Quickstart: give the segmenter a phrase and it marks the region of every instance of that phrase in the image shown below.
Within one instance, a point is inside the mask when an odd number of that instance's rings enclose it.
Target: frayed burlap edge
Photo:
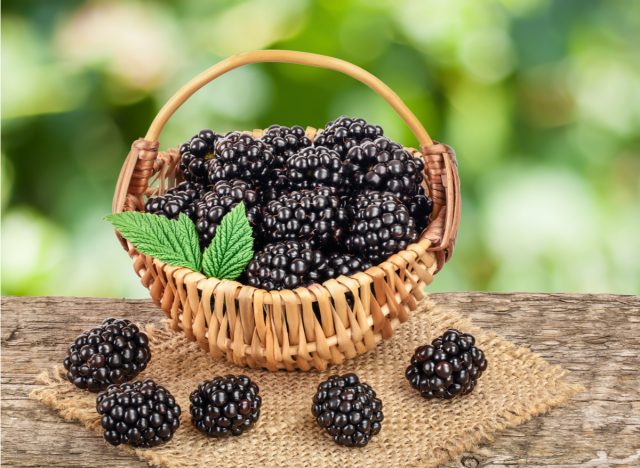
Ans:
[[[151,377],[171,391],[183,408],[181,427],[169,444],[152,449],[122,448],[155,466],[179,467],[184,466],[282,466],[437,466],[484,442],[491,441],[499,431],[521,424],[566,402],[584,387],[566,382],[567,372],[558,366],[553,366],[531,351],[508,341],[492,332],[473,326],[469,320],[425,301],[422,307],[397,331],[397,335],[367,354],[323,373],[272,372],[250,369],[242,370],[223,361],[212,359],[182,335],[162,327],[146,326],[151,339],[153,359],[140,378]],[[488,358],[489,366],[473,393],[460,399],[448,401],[424,401],[410,388],[403,375],[414,348],[429,341],[451,326],[474,334]],[[382,432],[364,449],[356,450],[337,446],[315,426],[309,410],[315,386],[329,374],[355,371],[376,389],[384,404],[385,419]],[[188,395],[199,381],[216,375],[240,372],[247,374],[260,385],[263,398],[262,416],[255,428],[241,437],[220,440],[204,438],[191,426],[188,411]],[[30,396],[57,411],[65,420],[81,422],[89,430],[101,432],[98,416],[94,409],[95,395],[78,391],[66,381],[64,369],[57,367],[40,375],[39,380],[44,386],[33,391]]]

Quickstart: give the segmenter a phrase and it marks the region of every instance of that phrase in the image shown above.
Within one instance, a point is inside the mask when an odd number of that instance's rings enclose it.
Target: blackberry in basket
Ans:
[[[339,242],[344,235],[344,226],[346,222],[346,210],[341,207],[341,201],[333,187],[317,186],[313,189],[295,191],[281,195],[276,199],[267,203],[262,210],[261,234],[263,238],[269,242],[277,242],[287,240],[310,240],[315,247],[327,245],[332,242]]]
[[[334,441],[340,445],[352,447],[362,447],[367,445],[372,437],[379,433],[384,416],[382,410],[382,401],[376,397],[376,392],[367,384],[361,382],[355,374],[351,373],[341,376],[333,376],[319,385],[316,393],[313,398],[312,413],[320,427],[333,437]]]
[[[417,194],[407,200],[405,203],[411,215],[416,222],[416,226],[419,232],[423,231],[429,223],[429,216],[431,215],[433,208],[433,200],[427,195],[426,195],[422,186],[420,186]]]
[[[422,159],[414,157],[400,145],[382,136],[374,141],[366,141],[359,145],[352,147],[347,154],[347,161],[354,169],[352,179],[356,187],[367,189],[390,192],[397,196],[405,203],[418,193],[423,177],[424,163]]]
[[[270,147],[274,156],[274,167],[284,167],[287,160],[300,150],[311,146],[311,140],[306,136],[304,128],[298,125],[290,127],[275,125],[271,125],[264,133],[260,139]]]
[[[285,193],[291,191],[291,185],[286,172],[287,172],[285,168],[274,168],[271,172],[270,177],[262,181],[260,195],[260,204],[265,205],[271,201],[276,199]]]
[[[209,183],[213,184],[220,180],[241,179],[251,183],[258,183],[270,175],[274,159],[272,151],[264,142],[254,139],[251,135],[238,132],[230,132],[218,140],[215,147],[215,158],[207,162]]]
[[[346,183],[344,167],[340,155],[336,152],[325,147],[319,146],[307,148],[290,157],[287,161],[285,175],[294,189],[313,188],[318,185],[322,185],[334,187],[341,192],[346,189]]]
[[[260,208],[258,204],[258,194],[251,184],[243,180],[237,179],[221,180],[212,185],[211,191],[207,192],[195,205],[196,228],[199,234],[202,249],[207,247],[215,235],[218,226],[225,215],[240,202],[244,202],[248,220],[253,227],[257,226],[260,216]]]
[[[180,213],[184,213],[192,219],[194,219],[195,215],[194,203],[198,200],[204,191],[204,187],[200,183],[183,182],[168,190],[165,194],[149,198],[145,204],[145,211],[151,213],[164,216],[171,219],[177,219]]]
[[[418,238],[415,221],[411,216],[407,207],[395,196],[389,192],[366,191],[356,196],[349,207],[349,213],[351,220],[345,243],[346,248],[350,253],[370,261],[375,265],[385,260],[391,255],[404,249]]]
[[[190,395],[190,411],[194,426],[200,431],[211,437],[218,437],[230,435],[237,436],[253,427],[260,415],[261,399],[258,386],[245,376],[239,376],[227,375],[202,382]]]
[[[101,424],[104,430],[104,439],[112,445],[127,444],[136,447],[153,447],[164,443],[170,440],[180,424],[181,409],[170,392],[150,379],[110,386],[106,391],[99,394],[96,401],[96,409],[101,416]]]
[[[146,367],[151,357],[147,335],[129,320],[109,318],[103,321],[102,325],[85,332],[78,336],[68,349],[68,353],[63,363],[67,373],[67,379],[77,387],[94,392],[100,391],[112,384],[118,384],[126,381],[134,377]]]
[[[268,244],[261,250],[257,251],[248,266],[246,272],[246,283],[255,287],[270,290],[290,289],[324,281],[326,277],[327,259],[321,251],[313,248],[310,242],[293,240],[283,242]]]
[[[482,351],[475,346],[475,339],[472,335],[453,329],[448,329],[443,335],[432,341],[431,345],[422,346],[417,348],[406,371],[406,377],[412,387],[420,392],[421,396],[427,399],[438,398],[450,399],[458,395],[465,395],[472,391],[480,377],[487,367],[487,360]]]
[[[344,158],[347,154],[350,148],[359,144],[365,140],[373,140],[383,135],[383,130],[380,126],[367,123],[364,119],[342,116],[332,121],[328,122],[322,132],[314,139],[314,146],[324,146],[336,151]]]
[[[346,277],[355,273],[365,271],[373,265],[368,261],[347,253],[334,252],[329,256],[327,264],[326,275],[327,278],[336,278],[342,275]]]
[[[185,181],[203,184],[207,183],[207,176],[206,161],[213,157],[215,144],[221,136],[209,129],[204,129],[180,146],[180,170]]]

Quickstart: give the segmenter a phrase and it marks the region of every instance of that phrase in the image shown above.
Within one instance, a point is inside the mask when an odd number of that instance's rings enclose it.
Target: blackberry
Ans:
[[[194,182],[203,184],[207,184],[207,177],[206,160],[213,158],[215,144],[221,136],[209,129],[204,129],[180,146],[180,170],[185,180],[189,182]]]
[[[346,189],[345,180],[345,173],[342,161],[340,155],[336,152],[325,147],[319,146],[304,149],[292,156],[287,161],[285,175],[293,189],[313,188],[318,185],[331,186],[342,192]]]
[[[170,440],[180,424],[181,409],[170,392],[150,379],[117,385],[112,385],[105,391],[99,394],[96,401],[96,409],[101,416],[101,424],[104,430],[104,439],[112,445],[127,444],[136,447],[153,447],[164,443]]]
[[[67,371],[67,379],[77,387],[94,392],[102,390],[112,384],[117,384],[127,381],[145,369],[151,357],[147,335],[129,320],[109,318],[104,320],[101,326],[94,328],[79,335],[69,347],[67,356],[64,360],[64,366]]]
[[[341,275],[348,276],[358,272],[362,272],[371,267],[373,265],[368,261],[347,253],[342,253],[334,252],[329,256],[327,269],[326,270],[326,274],[327,278],[336,278]]]
[[[341,201],[333,187],[318,186],[313,189],[295,191],[283,194],[275,200],[269,202],[263,207],[262,214],[261,233],[263,238],[269,242],[277,242],[287,240],[310,240],[314,247],[326,246],[333,241],[339,242],[344,235],[344,226],[346,222],[346,210],[341,207]]]
[[[292,241],[281,242],[269,244],[255,254],[246,271],[246,280],[249,285],[269,290],[291,289],[326,280],[327,259],[321,251],[313,249],[311,243],[307,241]]]
[[[412,387],[420,392],[421,396],[427,399],[438,398],[450,399],[458,395],[468,394],[472,391],[481,375],[487,369],[487,361],[482,351],[474,346],[475,340],[472,335],[453,329],[448,329],[443,335],[432,341],[431,345],[420,346],[416,350],[406,371],[406,376]]]
[[[251,225],[254,227],[258,225],[260,209],[258,203],[258,196],[256,191],[251,184],[243,180],[237,179],[227,181],[221,180],[212,185],[211,191],[207,192],[195,205],[195,209],[196,227],[199,234],[201,246],[204,248],[209,245],[214,236],[218,226],[225,215],[240,202],[244,202],[247,216]]]
[[[289,192],[291,185],[286,172],[286,168],[274,168],[268,178],[262,181],[261,185],[260,200],[260,204],[265,205],[271,201],[276,199],[285,193]]]
[[[217,377],[200,383],[197,389],[190,394],[190,411],[194,426],[200,431],[212,437],[218,437],[231,435],[237,436],[250,429],[260,417],[261,399],[258,386],[247,377],[243,375],[238,376],[228,375],[224,377]]]
[[[145,204],[145,211],[151,213],[164,216],[171,219],[177,219],[180,213],[184,213],[192,219],[194,219],[195,212],[194,205],[204,191],[204,187],[197,183],[187,182],[183,182],[168,190],[165,194],[149,198]]]
[[[273,152],[264,142],[255,139],[250,135],[238,132],[230,132],[217,141],[215,148],[215,158],[208,161],[208,178],[211,185],[220,180],[241,179],[253,183],[257,183],[269,176],[274,160]]]
[[[265,131],[260,140],[270,146],[274,156],[274,167],[284,167],[287,160],[300,150],[311,146],[311,140],[306,136],[304,128],[298,125],[290,127],[276,125],[272,125]]]
[[[383,130],[380,126],[367,123],[364,119],[342,116],[332,121],[328,122],[323,131],[314,139],[314,146],[325,146],[338,152],[344,158],[351,147],[355,146],[366,140],[373,140],[383,135]]]
[[[356,196],[349,208],[349,215],[352,220],[345,243],[348,252],[377,264],[385,260],[391,255],[406,248],[409,244],[417,239],[416,224],[405,205],[395,196],[389,192],[366,191]]]
[[[433,200],[427,195],[426,195],[422,186],[420,186],[417,194],[410,198],[405,203],[412,217],[415,221],[418,232],[423,231],[429,223],[429,216],[431,215],[433,208]]]
[[[341,376],[333,376],[319,385],[316,393],[313,398],[312,413],[319,425],[333,437],[334,441],[340,445],[352,447],[362,447],[367,445],[372,437],[380,432],[383,419],[382,402],[376,395],[375,391],[366,383],[361,383],[355,374],[351,373]]]
[[[416,195],[420,189],[423,178],[424,163],[422,159],[414,157],[400,145],[382,136],[374,141],[366,141],[359,145],[352,147],[347,153],[347,162],[353,170],[352,179],[356,188],[390,192],[399,197],[401,201],[406,202]]]

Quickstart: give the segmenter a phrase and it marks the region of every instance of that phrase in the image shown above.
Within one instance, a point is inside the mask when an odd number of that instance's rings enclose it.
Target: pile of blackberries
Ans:
[[[240,202],[244,202],[255,239],[256,252],[242,279],[249,284],[268,289],[279,289],[303,286],[342,275],[349,275],[378,264],[415,242],[429,223],[432,205],[424,180],[424,161],[385,136],[382,128],[359,118],[342,117],[330,122],[311,140],[301,126],[286,127],[272,124],[258,139],[246,133],[232,132],[222,135],[206,128],[180,146],[180,175],[184,181],[166,193],[149,199],[145,206],[146,211],[175,219],[183,212],[196,223],[202,249],[209,245],[224,215]],[[289,241],[311,246],[291,250],[287,255],[287,264],[280,265],[280,254],[273,254]]]

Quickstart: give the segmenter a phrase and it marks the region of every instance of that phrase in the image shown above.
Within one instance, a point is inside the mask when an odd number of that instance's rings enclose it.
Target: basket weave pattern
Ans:
[[[332,68],[353,76],[361,72],[366,74],[358,78],[387,99],[410,125],[422,143],[420,151],[407,148],[415,157],[423,158],[425,165],[425,187],[435,203],[430,223],[417,242],[364,272],[293,290],[267,291],[244,285],[234,281],[210,278],[186,268],[170,266],[140,253],[125,239],[119,238],[133,261],[134,269],[150,292],[152,299],[167,314],[174,329],[180,329],[214,357],[225,357],[236,365],[277,369],[323,370],[330,364],[339,364],[371,349],[381,340],[391,336],[395,327],[404,321],[424,296],[423,290],[451,256],[455,242],[460,210],[459,182],[455,154],[450,147],[430,140],[415,118],[394,93],[388,98],[385,86],[362,70],[348,63],[325,57],[286,51],[258,51],[230,58],[226,66],[221,63],[204,73],[204,78],[197,77],[180,99],[174,99],[167,104],[171,108],[157,118],[146,137],[135,141],[120,174],[114,198],[113,211],[144,211],[144,201],[150,196],[161,194],[178,182],[179,153],[176,149],[160,153],[157,137],[166,120],[180,104],[196,90],[217,76],[238,66],[259,61],[284,61]],[[319,131],[308,127],[307,136],[312,140]],[[263,131],[254,129],[253,136],[258,138]]]

